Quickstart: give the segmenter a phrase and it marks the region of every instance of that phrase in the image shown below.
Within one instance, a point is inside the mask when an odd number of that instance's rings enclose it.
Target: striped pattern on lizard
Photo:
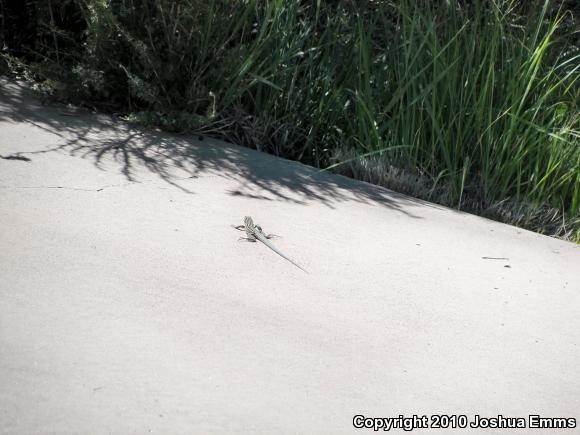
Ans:
[[[300,269],[307,273],[309,272],[306,270],[297,263],[281,252],[268,240],[274,236],[272,235],[267,235],[263,232],[262,228],[258,225],[254,224],[253,219],[249,216],[245,216],[243,225],[234,226],[234,228],[246,232],[247,237],[242,239],[252,242],[260,241],[276,253]]]

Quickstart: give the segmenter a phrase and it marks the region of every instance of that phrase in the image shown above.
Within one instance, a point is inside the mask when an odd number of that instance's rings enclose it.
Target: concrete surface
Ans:
[[[374,433],[372,429],[354,429],[353,416],[378,417],[453,415],[526,418],[530,415],[576,419],[576,429],[417,429],[412,433],[578,433],[580,425],[580,253],[578,246],[392,193],[388,190],[317,172],[312,168],[213,140],[140,131],[106,116],[42,106],[18,85],[1,81],[0,92],[0,432],[10,434],[333,434]],[[307,275],[260,244],[238,242],[239,233],[230,227],[249,214],[268,231],[281,235],[275,245],[310,270]]]

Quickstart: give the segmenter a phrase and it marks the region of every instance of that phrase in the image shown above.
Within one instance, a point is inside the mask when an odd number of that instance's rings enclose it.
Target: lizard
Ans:
[[[306,270],[297,263],[281,252],[268,240],[274,236],[272,235],[267,235],[263,232],[262,228],[258,225],[254,224],[253,219],[249,216],[244,216],[244,225],[232,226],[238,230],[245,231],[247,236],[246,238],[240,238],[252,242],[256,242],[256,239],[260,241],[276,253],[294,265],[308,274],[308,271]]]

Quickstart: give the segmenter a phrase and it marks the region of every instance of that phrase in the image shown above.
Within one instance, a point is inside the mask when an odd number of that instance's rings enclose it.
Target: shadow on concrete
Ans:
[[[106,156],[119,164],[119,169],[129,181],[135,181],[134,172],[136,167],[144,167],[168,183],[188,193],[195,193],[178,184],[178,180],[211,176],[242,179],[241,188],[227,192],[233,196],[243,196],[267,200],[289,201],[304,205],[311,200],[316,200],[332,208],[334,203],[346,200],[352,200],[380,205],[415,218],[420,218],[404,209],[414,205],[432,205],[423,201],[390,191],[386,189],[325,172],[294,162],[261,153],[257,151],[213,140],[199,140],[198,135],[184,135],[165,133],[150,129],[137,129],[109,115],[95,114],[79,109],[43,105],[24,84],[0,79],[0,122],[20,122],[29,123],[60,138],[57,145],[43,150],[15,152],[1,158],[13,160],[31,161],[34,154],[53,152],[65,152],[71,155],[92,159],[97,167],[102,169],[101,163]],[[269,196],[250,193],[248,187],[263,189]],[[175,177],[175,170],[188,175]],[[289,197],[288,190],[296,194]]]

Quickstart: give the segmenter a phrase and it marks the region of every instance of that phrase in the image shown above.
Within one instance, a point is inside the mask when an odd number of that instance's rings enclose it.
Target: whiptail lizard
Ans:
[[[276,253],[291,263],[305,272],[308,273],[305,269],[277,249],[268,239],[272,238],[274,235],[267,235],[263,232],[262,228],[258,225],[254,224],[253,219],[249,216],[244,216],[244,225],[233,226],[234,228],[246,232],[247,238],[241,238],[253,242],[260,241]]]

